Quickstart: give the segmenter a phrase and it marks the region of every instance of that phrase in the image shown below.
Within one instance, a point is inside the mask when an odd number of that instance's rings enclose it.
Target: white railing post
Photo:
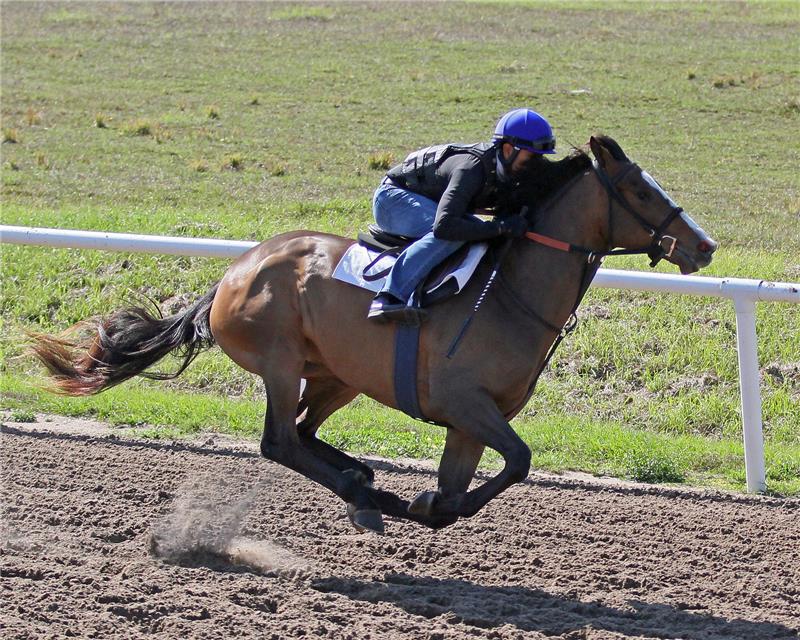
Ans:
[[[737,337],[737,346],[740,380],[741,413],[742,417],[747,490],[752,493],[762,493],[766,491],[766,485],[762,420],[762,409],[760,393],[760,379],[757,349],[757,341],[755,317],[755,302],[751,299],[737,296],[734,300],[736,315]]]

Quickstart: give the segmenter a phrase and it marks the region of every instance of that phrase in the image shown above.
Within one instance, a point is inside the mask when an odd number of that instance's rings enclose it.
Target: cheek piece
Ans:
[[[627,169],[623,170],[613,181],[601,167],[595,165],[595,171],[609,195],[609,216],[610,216],[612,200],[620,204],[651,236],[652,242],[643,252],[651,259],[650,266],[654,267],[664,258],[671,257],[677,245],[677,238],[665,234],[666,230],[684,210],[675,203],[649,174],[634,164],[630,164]],[[671,206],[671,211],[657,227],[651,224],[629,205],[619,192],[616,185],[630,171],[635,168],[640,171],[643,178],[665,197]]]

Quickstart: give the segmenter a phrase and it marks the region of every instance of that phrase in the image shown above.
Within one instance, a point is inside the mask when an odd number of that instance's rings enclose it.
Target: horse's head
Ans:
[[[656,180],[629,159],[615,141],[608,137],[603,136],[590,138],[590,147],[596,159],[595,169],[608,194],[609,199],[607,239],[610,246],[631,249],[647,247],[653,266],[662,258],[678,266],[683,274],[692,273],[709,264],[718,244],[674,202]]]

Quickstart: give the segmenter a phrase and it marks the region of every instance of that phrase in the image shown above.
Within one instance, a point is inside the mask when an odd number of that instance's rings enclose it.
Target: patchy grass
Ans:
[[[627,450],[624,455],[622,461],[626,477],[639,482],[650,483],[679,483],[685,481],[685,473],[680,464],[665,448],[648,448],[643,449],[639,448]]]
[[[225,156],[222,162],[221,168],[236,171],[240,171],[244,169],[245,165],[243,157],[239,154],[230,154]]]
[[[209,171],[209,166],[208,162],[202,159],[198,159],[190,161],[189,165],[192,170],[196,172],[205,172]]]
[[[284,165],[272,162],[273,161],[268,161],[262,164],[265,170],[270,176],[275,177],[280,177],[286,175],[287,171],[286,167]]]
[[[387,170],[394,164],[394,157],[392,153],[386,152],[369,155],[368,162],[367,162],[369,169],[376,170]]]
[[[122,126],[122,131],[125,135],[132,136],[149,136],[153,134],[154,126],[150,121],[143,119],[137,119],[135,120],[126,122]]]
[[[29,410],[22,409],[18,409],[11,412],[10,416],[12,421],[20,423],[34,423],[37,421],[36,414]]]
[[[41,114],[32,107],[28,107],[25,113],[25,121],[28,126],[37,126],[41,124]]]
[[[3,129],[3,143],[16,144],[19,142],[19,134],[17,129],[11,128]]]

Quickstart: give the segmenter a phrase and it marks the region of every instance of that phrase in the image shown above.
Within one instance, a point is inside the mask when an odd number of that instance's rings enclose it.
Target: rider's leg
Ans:
[[[443,240],[434,237],[434,232],[430,231],[408,247],[399,255],[381,291],[387,292],[401,300],[408,301],[419,283],[439,264],[465,244],[464,242]]]
[[[378,227],[390,233],[415,238],[419,238],[432,230],[438,205],[435,201],[420,194],[399,187],[389,182],[379,186],[374,195],[373,202],[373,214]]]
[[[373,202],[373,210],[377,224],[386,231],[419,239],[400,254],[380,293],[388,294],[404,302],[408,301],[420,281],[437,265],[463,245],[463,242],[442,240],[435,238],[432,231],[438,205],[432,199],[388,183],[380,186],[376,192]]]

